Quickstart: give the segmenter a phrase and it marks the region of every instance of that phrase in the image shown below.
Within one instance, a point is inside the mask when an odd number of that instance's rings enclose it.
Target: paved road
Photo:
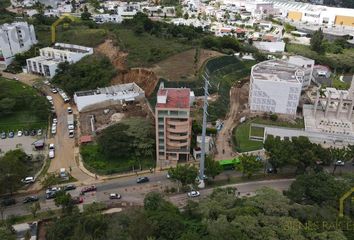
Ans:
[[[122,179],[116,179],[96,184],[97,190],[96,192],[86,193],[84,197],[84,204],[87,204],[95,202],[102,202],[107,203],[119,201],[120,200],[109,200],[109,193],[118,193],[122,195],[122,201],[141,205],[145,196],[148,192],[155,191],[163,192],[168,187],[174,186],[174,183],[166,179],[165,173],[149,174],[150,183],[136,184],[136,176]],[[266,186],[272,187],[278,190],[286,190],[293,180],[285,179],[286,180],[277,180],[253,182],[229,185],[238,188],[242,195],[246,195],[247,193],[251,193],[260,188]],[[22,202],[25,197],[16,198],[17,204],[6,208],[4,212],[4,217],[12,215],[20,215],[31,214]],[[50,209],[57,209],[53,200],[46,200],[44,190],[39,194],[41,209],[41,211],[46,211]],[[168,198],[179,207],[181,207],[185,205],[187,198],[186,194],[178,194]],[[78,196],[83,187],[79,187],[75,190],[70,191],[71,196]],[[201,190],[202,197],[206,196],[212,192],[212,189]]]

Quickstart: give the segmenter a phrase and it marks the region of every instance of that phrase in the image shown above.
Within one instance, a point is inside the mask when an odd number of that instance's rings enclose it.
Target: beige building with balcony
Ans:
[[[190,117],[190,89],[182,88],[163,88],[158,91],[157,98],[157,102],[155,110],[156,128],[156,141],[157,167],[162,168],[176,165],[180,162],[185,162],[189,161],[190,155],[191,127],[192,125]]]

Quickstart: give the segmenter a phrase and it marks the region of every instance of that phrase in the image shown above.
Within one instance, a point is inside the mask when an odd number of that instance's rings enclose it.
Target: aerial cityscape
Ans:
[[[350,240],[354,238],[354,0],[135,0],[129,1],[107,0],[0,0],[0,240],[176,240],[202,239],[211,240]]]

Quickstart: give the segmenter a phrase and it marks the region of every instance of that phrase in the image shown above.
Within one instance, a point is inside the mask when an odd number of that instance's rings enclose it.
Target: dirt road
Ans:
[[[217,136],[216,143],[217,152],[215,156],[216,161],[217,160],[230,159],[237,155],[234,151],[232,145],[232,130],[237,124],[239,120],[242,116],[242,106],[247,102],[248,88],[248,83],[240,87],[232,87],[230,91],[230,110],[226,117],[225,121],[222,129]]]

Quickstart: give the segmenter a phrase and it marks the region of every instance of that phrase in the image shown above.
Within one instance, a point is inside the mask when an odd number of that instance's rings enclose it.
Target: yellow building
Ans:
[[[335,20],[335,24],[338,25],[350,26],[354,27],[354,16],[346,16],[336,15]]]
[[[288,14],[287,18],[294,21],[300,21],[302,17],[302,13],[297,11],[289,11]]]

